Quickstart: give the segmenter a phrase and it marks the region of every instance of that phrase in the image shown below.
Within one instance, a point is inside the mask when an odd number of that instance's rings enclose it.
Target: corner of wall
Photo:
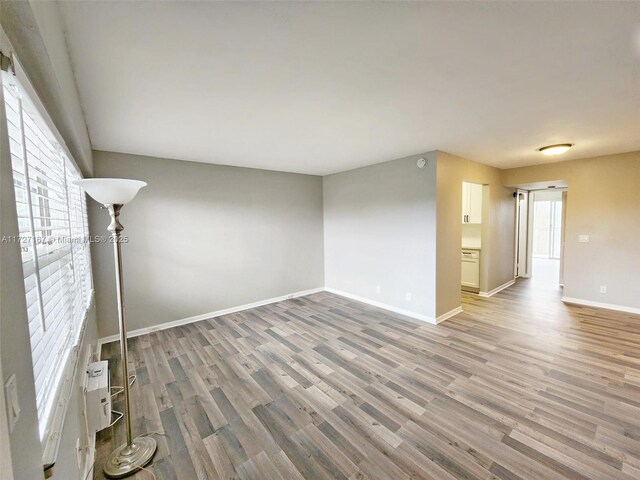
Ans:
[[[15,2],[0,2],[1,13],[0,23],[28,79],[62,137],[70,152],[84,175],[92,175],[93,167],[91,144],[66,41],[58,2],[17,1]]]
[[[418,154],[330,175],[323,178],[325,286],[329,289],[392,308],[410,311],[422,318],[435,318],[436,167],[437,151]],[[422,167],[416,163],[422,157],[428,162]]]

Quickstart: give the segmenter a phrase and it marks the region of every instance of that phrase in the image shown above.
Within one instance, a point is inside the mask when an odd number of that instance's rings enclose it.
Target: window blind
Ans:
[[[71,182],[82,177],[69,157],[55,141],[54,135],[15,80],[3,81],[3,88],[16,202],[25,288],[40,434],[44,437],[70,354],[78,342],[92,293],[92,283],[85,193]]]

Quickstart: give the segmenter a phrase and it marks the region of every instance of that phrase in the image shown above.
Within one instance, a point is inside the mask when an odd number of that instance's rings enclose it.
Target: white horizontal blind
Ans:
[[[92,283],[91,266],[89,244],[87,240],[89,236],[86,202],[86,196],[81,188],[71,183],[82,178],[74,169],[66,168],[70,220],[70,233],[73,258],[74,287],[75,291],[74,310],[74,316],[77,322],[81,322],[91,299]]]
[[[92,287],[85,194],[70,181],[81,178],[74,164],[54,141],[55,137],[27,100],[19,87],[3,81],[3,86],[19,226],[31,345],[40,433],[44,435],[70,352],[78,341],[92,292]]]

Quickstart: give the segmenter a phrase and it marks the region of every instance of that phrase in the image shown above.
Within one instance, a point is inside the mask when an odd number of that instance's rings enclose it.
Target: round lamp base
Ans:
[[[155,439],[148,436],[142,436],[134,439],[132,446],[122,445],[112,452],[109,456],[104,467],[104,475],[110,478],[122,478],[130,475],[136,472],[150,462],[156,450],[157,446]]]

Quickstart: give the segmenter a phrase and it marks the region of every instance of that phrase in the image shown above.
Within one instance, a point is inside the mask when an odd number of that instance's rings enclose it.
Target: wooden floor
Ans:
[[[160,447],[150,468],[159,479],[439,479],[640,479],[640,316],[562,305],[558,288],[522,281],[489,299],[464,293],[464,312],[437,326],[422,323],[328,293],[320,293],[137,337],[129,343],[137,380],[133,388],[134,434],[162,430],[167,436],[156,436]],[[95,479],[103,479],[101,459],[124,438],[121,424],[99,434]],[[116,343],[103,347],[103,358],[110,358],[112,371],[118,371]],[[130,478],[152,479],[147,471]]]

